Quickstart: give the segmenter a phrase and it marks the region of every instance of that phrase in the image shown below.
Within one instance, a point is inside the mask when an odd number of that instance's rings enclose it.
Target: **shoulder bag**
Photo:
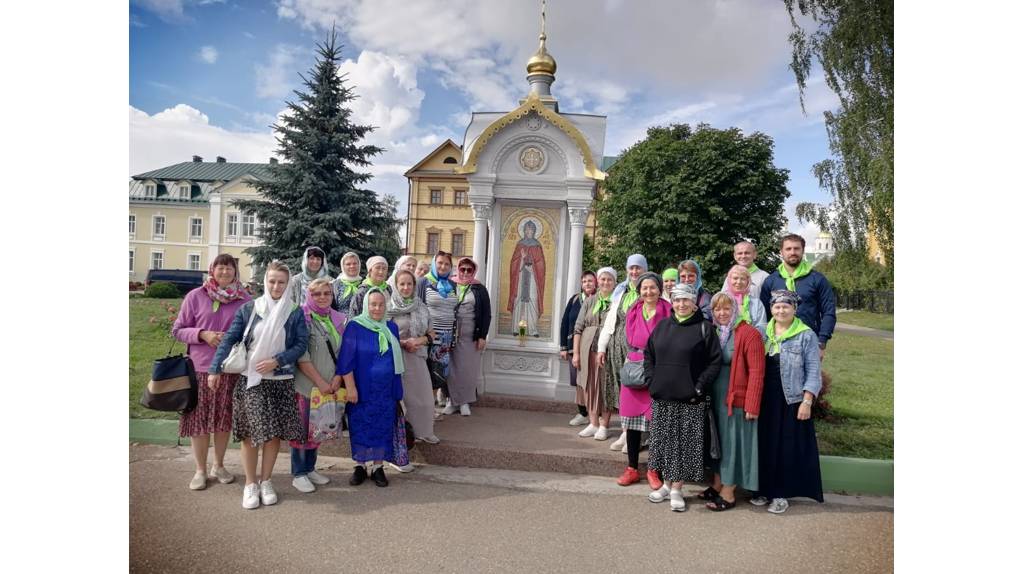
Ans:
[[[151,379],[143,391],[140,403],[143,407],[153,410],[167,412],[178,412],[182,414],[186,414],[194,410],[198,402],[198,382],[193,363],[187,354],[170,356],[174,346],[173,341],[167,355],[154,361]]]
[[[222,363],[221,368],[221,372],[232,374],[241,374],[246,368],[248,361],[246,339],[255,317],[256,311],[254,306],[251,313],[249,321],[243,333],[241,340],[233,345],[228,355]]]

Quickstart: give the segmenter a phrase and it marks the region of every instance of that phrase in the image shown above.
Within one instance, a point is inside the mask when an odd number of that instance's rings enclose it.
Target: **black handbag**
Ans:
[[[721,456],[720,437],[719,437],[715,418],[714,409],[708,396],[704,401],[705,413],[705,433],[708,457],[712,460],[720,460]]]
[[[154,361],[151,379],[143,391],[140,403],[143,407],[153,410],[167,412],[177,412],[181,414],[186,414],[194,410],[198,402],[198,382],[193,363],[187,354],[175,355],[169,355],[173,349],[173,342],[167,356]]]

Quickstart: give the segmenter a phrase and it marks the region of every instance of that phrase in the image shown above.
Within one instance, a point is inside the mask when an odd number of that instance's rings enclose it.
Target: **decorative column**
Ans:
[[[589,209],[585,207],[569,206],[569,218],[571,227],[570,234],[570,239],[568,273],[567,281],[569,287],[566,292],[573,293],[578,287],[578,282],[582,272],[583,240]]]
[[[492,202],[483,203],[472,202],[470,204],[474,214],[474,234],[473,257],[477,264],[477,270],[476,277],[482,281],[486,282],[487,250],[487,243],[488,227],[492,214]]]
[[[207,261],[211,262],[220,254],[221,232],[222,210],[222,198],[220,192],[216,191],[211,191],[209,199],[210,210],[209,215],[210,224],[209,229],[208,254]]]

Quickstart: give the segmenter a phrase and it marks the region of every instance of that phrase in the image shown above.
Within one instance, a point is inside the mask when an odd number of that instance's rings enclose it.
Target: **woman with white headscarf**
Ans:
[[[323,277],[329,280],[334,280],[329,274],[326,263],[326,256],[323,250],[316,246],[309,246],[304,250],[301,263],[301,272],[292,277],[290,284],[290,289],[292,300],[300,304],[305,301],[308,285],[315,279]]]
[[[406,417],[412,426],[416,439],[435,445],[439,440],[434,433],[434,403],[431,381],[426,362],[428,346],[430,342],[429,329],[429,312],[425,304],[415,296],[416,276],[407,270],[399,270],[394,276],[394,288],[387,306],[387,319],[395,323],[399,331],[399,343],[402,348],[405,370],[402,379]]]
[[[250,509],[277,503],[277,496],[270,479],[282,440],[298,440],[302,434],[299,415],[294,393],[294,375],[297,360],[305,353],[308,343],[308,329],[302,309],[291,298],[288,267],[276,259],[268,264],[264,280],[264,295],[239,309],[229,329],[225,334],[210,365],[208,383],[213,390],[219,385],[222,365],[235,343],[243,342],[247,349],[247,363],[233,391],[233,438],[241,444],[242,458],[246,479],[242,502],[243,508]],[[258,476],[256,466],[260,449],[264,459]]]
[[[415,271],[417,267],[417,260],[415,257],[408,255],[403,255],[397,260],[391,273],[386,282],[393,292],[397,289],[396,281],[396,277],[399,272],[405,270],[413,273],[415,279]]]
[[[607,368],[601,368],[597,363],[598,332],[612,307],[611,297],[617,278],[617,274],[613,267],[604,267],[597,271],[597,291],[584,299],[574,325],[572,363],[578,369],[577,384],[582,390],[584,407],[588,414],[589,425],[578,434],[582,437],[593,437],[597,441],[607,440],[613,409],[606,406],[604,398],[612,385]]]
[[[349,310],[351,300],[362,283],[364,278],[359,274],[361,262],[359,257],[356,253],[349,251],[343,255],[340,262],[341,270],[340,274],[333,282],[334,295],[332,304],[332,308],[347,314]]]
[[[362,314],[362,307],[366,293],[373,288],[381,290],[386,296],[390,296],[392,290],[391,286],[387,283],[388,271],[388,264],[386,259],[381,256],[373,256],[366,260],[367,275],[352,298],[349,305],[348,316],[351,318],[357,317]]]

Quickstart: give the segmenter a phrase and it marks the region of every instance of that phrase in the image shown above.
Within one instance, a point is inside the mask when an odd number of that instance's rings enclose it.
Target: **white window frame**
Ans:
[[[178,193],[179,199],[186,200],[191,199],[191,186],[187,185],[178,185]]]
[[[131,248],[129,250],[130,254],[129,263],[129,272],[130,274],[134,273],[135,251],[135,249]]]
[[[225,225],[226,233],[226,237],[237,238],[239,234],[240,224],[240,216],[239,212],[230,212],[226,214],[226,221]]]
[[[135,214],[131,213],[129,215],[129,234],[130,238],[134,238],[136,233],[137,225],[137,218]]]
[[[240,231],[242,237],[246,237],[248,238],[255,237],[256,233],[256,215],[243,212],[241,218],[241,227]],[[246,226],[250,227],[250,232],[247,233]],[[251,219],[251,222],[246,220]]]
[[[166,216],[161,214],[162,215],[152,215],[152,240],[157,241],[163,241],[166,236]],[[161,220],[162,228],[163,233],[157,233],[157,221],[159,218]]]
[[[467,190],[463,190],[459,189],[454,191],[454,195],[453,200],[455,205],[461,206],[468,205],[468,194]]]
[[[189,241],[201,241],[203,234],[203,218],[198,216],[191,216],[188,223],[189,225]],[[193,227],[195,222],[198,222],[199,230],[199,234],[195,235],[193,232]]]
[[[190,270],[202,270],[202,260],[201,253],[197,252],[189,252],[187,255],[186,268]],[[192,258],[195,257],[197,261],[196,265],[193,269],[192,264]]]
[[[164,266],[166,263],[163,250],[151,250],[150,255],[150,269],[164,269]],[[155,263],[155,256],[160,255],[160,265],[158,268]]]
[[[154,183],[147,183],[144,187],[144,196],[149,199],[156,198],[157,192],[157,185]]]

